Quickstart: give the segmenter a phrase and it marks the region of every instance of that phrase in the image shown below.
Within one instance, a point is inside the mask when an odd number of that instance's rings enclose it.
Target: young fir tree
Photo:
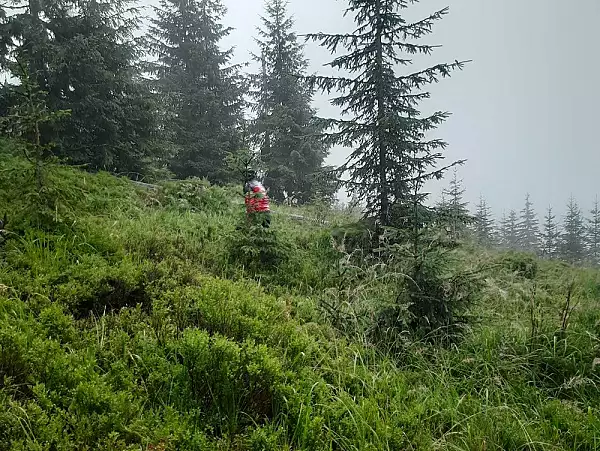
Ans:
[[[19,142],[23,155],[32,165],[36,187],[39,195],[44,187],[44,170],[46,165],[52,161],[53,154],[52,149],[54,144],[44,144],[48,139],[43,138],[43,129],[45,124],[54,124],[68,117],[71,112],[67,110],[51,111],[47,104],[47,93],[40,90],[37,82],[33,80],[28,71],[28,65],[18,62],[13,72],[18,75],[20,83],[15,89],[18,100],[14,106],[10,108],[8,114],[0,119],[0,125],[2,132]]]
[[[462,183],[462,179],[459,179],[455,168],[448,188],[443,191],[444,204],[440,206],[442,213],[446,220],[446,224],[449,230],[451,239],[456,241],[463,236],[468,224],[472,223],[472,218],[468,210],[468,203],[464,201],[464,197],[465,190]]]
[[[36,82],[30,75],[27,68],[32,66],[19,61],[12,72],[18,75],[20,83],[15,89],[17,100],[6,116],[0,118],[0,127],[2,132],[16,140],[19,144],[18,148],[27,161],[31,164],[31,169],[26,170],[25,177],[19,176],[15,179],[25,183],[25,189],[32,189],[24,195],[25,208],[17,214],[34,227],[44,227],[50,225],[56,225],[57,220],[62,220],[63,206],[71,196],[64,196],[64,189],[53,185],[51,175],[55,160],[53,153],[54,144],[44,137],[44,126],[54,124],[69,117],[70,111],[51,111],[47,104],[47,93],[40,90]],[[19,168],[10,172],[19,172]],[[33,183],[27,183],[32,179]]]
[[[501,248],[506,248],[507,236],[508,236],[507,229],[508,218],[505,211],[504,210],[500,219],[497,232],[498,232],[498,242]]]
[[[232,30],[223,26],[220,21],[227,11],[220,0],[161,0],[159,8],[155,8],[157,18],[152,20],[150,31],[151,50],[157,58],[157,62],[150,65],[150,71],[156,76],[155,87],[165,111],[163,115],[165,139],[173,145],[175,152],[171,162],[171,168],[178,177],[183,178],[192,176],[205,177],[214,182],[224,182],[230,179],[225,158],[228,153],[238,150],[241,144],[240,128],[243,122],[242,110],[244,105],[242,95],[245,89],[245,83],[237,65],[230,65],[232,50],[221,50],[220,42]]]
[[[435,46],[414,42],[431,33],[433,25],[448,12],[447,7],[411,24],[401,13],[412,3],[404,0],[349,0],[348,13],[352,14],[357,28],[351,34],[310,34],[308,39],[318,42],[332,53],[342,50],[346,51],[328,64],[333,68],[349,74],[331,77],[321,76],[311,77],[311,82],[324,92],[336,91],[340,94],[332,100],[332,104],[341,108],[342,119],[331,119],[324,122],[331,130],[329,142],[354,149],[339,172],[349,174],[347,185],[351,195],[360,195],[366,202],[366,216],[376,216],[381,224],[407,224],[405,220],[412,212],[411,195],[413,178],[421,180],[441,177],[445,170],[436,169],[447,143],[439,139],[427,140],[425,135],[448,118],[448,113],[438,112],[423,118],[418,109],[420,102],[431,97],[424,87],[450,75],[452,71],[463,67],[463,63],[440,64],[421,70],[400,74],[398,67],[412,64],[410,56],[416,54],[430,54]]]
[[[447,194],[445,189],[441,192],[439,201],[436,204],[435,208],[437,220],[437,224],[442,227],[446,229],[448,233],[450,232],[449,221],[450,223],[449,214],[449,202],[447,198]]]
[[[588,257],[589,262],[595,265],[600,264],[600,204],[597,197],[591,212],[591,216],[587,221],[586,233]]]
[[[514,250],[519,249],[518,226],[518,217],[516,211],[511,210],[507,216],[504,214],[500,224],[501,240],[501,246],[507,249]]]
[[[394,270],[408,276],[401,278],[397,300],[397,304],[387,307],[380,313],[377,326],[373,330],[385,337],[392,333],[405,332],[406,326],[420,338],[447,341],[461,332],[460,327],[464,319],[461,314],[473,300],[471,288],[477,283],[471,274],[457,272],[454,250],[457,245],[456,241],[448,238],[447,234],[440,234],[435,226],[439,218],[436,209],[427,208],[425,204],[429,193],[422,191],[426,178],[423,172],[416,172],[421,177],[414,177],[408,184],[410,190],[407,196],[407,203],[410,210],[403,228],[387,227],[381,237],[383,256],[389,256],[388,262],[390,266],[395,265]],[[447,205],[448,201],[444,199],[441,203]]]
[[[259,37],[257,41],[260,51],[254,58],[262,67],[261,73],[255,76],[254,88],[255,108],[258,115],[255,126],[262,159],[266,166],[265,185],[269,187],[270,196],[277,201],[282,201],[292,198],[301,204],[307,202],[316,194],[313,185],[318,182],[317,177],[327,153],[322,141],[316,138],[321,131],[313,121],[314,111],[310,105],[313,93],[303,78],[306,74],[307,63],[303,54],[303,48],[293,30],[294,21],[287,13],[287,2],[283,0],[268,0],[266,4],[266,15],[262,19],[262,28],[258,29]]]
[[[529,194],[527,194],[525,200],[525,205],[522,211],[517,225],[518,247],[525,252],[538,253],[539,251],[539,222],[535,213]]]
[[[139,80],[140,71],[137,65],[138,47],[133,38],[138,25],[137,13],[130,0],[87,0],[80,2],[43,1],[30,0],[16,3],[20,13],[6,16],[0,29],[1,38],[7,45],[3,46],[5,65],[10,63],[12,55],[28,63],[30,72],[40,88],[46,92],[49,107],[54,110],[72,110],[72,115],[55,126],[46,125],[46,129],[54,132],[44,134],[57,142],[55,153],[75,164],[85,164],[92,169],[105,169],[119,172],[142,171],[142,161],[153,157],[154,108],[150,100],[150,93]]]
[[[553,210],[551,206],[549,206],[546,214],[544,217],[543,230],[541,234],[541,253],[544,258],[551,259],[555,259],[558,255],[560,234],[555,215],[553,214]]]
[[[495,233],[495,228],[490,207],[482,196],[480,196],[480,200],[476,210],[474,221],[474,230],[475,238],[480,245],[485,246],[493,246],[496,244]]]
[[[570,263],[575,264],[581,263],[584,259],[585,255],[585,227],[581,211],[575,199],[571,197],[567,206],[567,213],[564,219],[563,226],[563,231],[561,237],[560,250],[561,258]]]

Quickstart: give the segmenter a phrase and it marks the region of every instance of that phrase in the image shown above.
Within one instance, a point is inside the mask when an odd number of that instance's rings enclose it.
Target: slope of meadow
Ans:
[[[0,164],[0,213],[7,211],[9,235],[0,250],[0,450],[422,450],[441,449],[464,450],[591,450],[600,448],[600,304],[600,273],[518,255],[501,255],[465,247],[457,252],[466,266],[476,262],[483,269],[483,287],[470,311],[471,325],[463,340],[444,348],[404,339],[392,352],[345,328],[340,328],[324,305],[351,298],[364,321],[377,312],[378,291],[386,291],[385,285],[367,286],[366,278],[343,281],[338,267],[345,254],[331,239],[340,231],[337,226],[352,219],[342,213],[302,210],[303,216],[327,215],[327,226],[276,214],[272,233],[248,235],[243,227],[243,210],[236,190],[212,187],[194,180],[164,185],[158,190],[148,190],[105,174],[92,175],[68,168],[52,168],[45,182],[57,202],[39,217],[28,206],[37,194],[26,181],[24,161],[3,155]],[[572,292],[568,318],[563,315],[570,285]]]

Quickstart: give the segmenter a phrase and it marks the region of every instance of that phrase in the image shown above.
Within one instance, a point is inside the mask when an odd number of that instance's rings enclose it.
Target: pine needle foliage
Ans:
[[[474,227],[475,238],[478,243],[483,246],[492,246],[496,244],[495,229],[491,209],[483,196],[480,196],[480,200],[477,206],[473,229]]]
[[[30,75],[27,66],[17,61],[15,72],[19,78],[20,84],[12,89],[18,102],[9,111],[8,115],[0,118],[0,123],[4,133],[16,139],[22,146],[24,157],[35,166],[37,186],[41,189],[41,168],[44,162],[50,159],[54,143],[47,143],[48,137],[44,135],[43,127],[47,124],[53,124],[70,115],[70,110],[51,111],[47,104],[47,92],[41,90],[38,84]]]
[[[0,19],[1,52],[0,65],[15,77],[20,77],[13,63],[17,59],[25,63],[32,80],[45,92],[48,106],[54,111],[71,110],[73,114],[55,124],[46,124],[48,142],[54,140],[56,155],[73,164],[83,165],[92,170],[107,170],[119,173],[144,172],[155,155],[154,136],[155,126],[154,105],[147,87],[140,81],[140,46],[135,34],[140,24],[139,10],[132,0],[87,0],[78,2],[18,0],[9,5],[0,5],[4,14]]]
[[[515,210],[511,210],[508,215],[504,214],[502,218],[500,226],[501,240],[502,247],[512,250],[519,250],[518,227],[518,216]]]
[[[585,254],[585,227],[583,217],[580,208],[575,200],[572,196],[567,205],[567,212],[564,219],[560,245],[561,257],[566,261],[573,264],[579,264],[584,260]]]
[[[283,0],[269,0],[265,6],[265,15],[261,17],[262,24],[258,31],[256,42],[259,48],[259,54],[253,56],[255,61],[261,64],[261,73],[254,75],[254,108],[257,115],[254,125],[256,141],[266,168],[265,185],[269,187],[270,195],[274,200],[281,202],[292,199],[299,204],[307,203],[316,194],[318,181],[324,159],[327,155],[327,148],[318,136],[322,131],[313,119],[315,112],[311,105],[313,91],[304,78],[308,63],[304,56],[304,49],[293,30],[294,20],[287,10],[287,3]]]
[[[587,250],[589,262],[595,265],[600,264],[600,204],[598,199],[596,197],[593,208],[590,212],[590,217],[587,221],[586,232]]]
[[[150,50],[158,60],[148,68],[155,78],[154,85],[163,107],[164,137],[174,148],[170,169],[180,178],[193,177],[206,178],[213,182],[227,182],[231,178],[225,160],[227,153],[240,149],[242,134],[245,80],[241,74],[239,65],[231,64],[232,49],[221,50],[220,43],[231,33],[231,28],[225,27],[220,21],[227,11],[220,0],[162,0],[159,7],[155,8],[156,16],[150,29]]]
[[[551,206],[549,206],[544,217],[543,230],[541,234],[541,252],[543,257],[547,259],[556,259],[559,254],[559,247],[560,231],[556,221],[556,217]]]
[[[336,92],[336,96],[330,102],[341,109],[342,119],[324,119],[324,125],[330,130],[327,137],[329,143],[349,147],[353,149],[346,163],[340,167],[340,173],[347,173],[349,178],[346,183],[350,194],[362,196],[366,202],[366,215],[378,218],[381,224],[389,225],[393,223],[394,210],[410,204],[411,180],[415,177],[429,179],[442,177],[444,171],[435,168],[443,157],[442,151],[448,146],[442,139],[427,139],[428,133],[446,120],[450,114],[441,110],[424,117],[418,109],[419,104],[430,97],[427,86],[449,76],[454,70],[463,68],[465,62],[442,63],[420,70],[400,74],[397,68],[411,66],[414,54],[430,55],[437,46],[417,42],[432,32],[434,24],[448,13],[448,8],[442,9],[417,22],[408,22],[402,13],[413,3],[405,0],[349,0],[346,13],[354,16],[355,30],[347,34],[310,33],[306,39],[317,42],[334,54],[342,50],[346,52],[329,62],[330,68],[350,75],[309,77],[311,84],[326,93]]]
[[[442,192],[443,202],[438,209],[438,213],[443,217],[451,240],[456,241],[464,237],[467,230],[467,226],[473,222],[473,218],[468,209],[468,203],[464,199],[465,190],[462,179],[459,180],[456,167],[450,180],[449,187]]]
[[[18,62],[15,71],[19,76],[20,83],[14,90],[17,100],[7,116],[0,118],[0,126],[2,132],[15,139],[24,158],[29,163],[29,167],[22,176],[28,187],[32,188],[25,196],[27,205],[26,214],[36,226],[40,227],[57,219],[58,211],[57,201],[58,194],[52,184],[51,172],[56,164],[57,160],[53,153],[54,144],[48,138],[44,132],[45,126],[56,124],[71,114],[69,110],[52,111],[47,104],[47,93],[41,90],[34,79],[30,75],[26,64]]]
[[[518,240],[519,248],[524,251],[537,254],[539,251],[539,223],[530,198],[530,194],[527,194],[525,200],[525,204],[520,216],[520,219],[517,226],[518,228]]]

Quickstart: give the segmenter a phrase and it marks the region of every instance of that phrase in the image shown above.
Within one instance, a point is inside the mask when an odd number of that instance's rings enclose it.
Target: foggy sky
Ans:
[[[572,0],[568,2],[555,0],[424,0],[407,11],[412,20],[449,5],[451,13],[438,23],[427,43],[444,45],[431,56],[419,61],[414,70],[440,62],[473,59],[465,69],[431,88],[432,99],[422,106],[425,113],[440,110],[450,111],[453,115],[434,135],[448,141],[447,161],[466,158],[468,162],[458,171],[467,189],[466,199],[474,205],[482,193],[498,217],[504,209],[522,209],[525,193],[529,192],[539,216],[549,203],[561,214],[571,193],[586,212],[600,189],[597,182],[600,158],[597,148],[597,105],[600,100],[598,45],[600,41],[600,0]],[[352,21],[341,16],[347,4],[344,0],[289,0],[289,10],[295,17],[297,34],[312,32],[346,32],[351,30]],[[224,24],[235,28],[224,44],[235,46],[235,62],[249,61],[249,52],[257,50],[253,39],[263,10],[263,0],[223,0],[228,9]],[[321,65],[332,59],[326,51],[314,44],[308,44],[306,50],[311,72],[332,73]],[[313,102],[321,116],[336,116],[338,111],[329,105],[327,96],[317,95]],[[347,154],[346,149],[332,149],[329,163],[342,164]]]

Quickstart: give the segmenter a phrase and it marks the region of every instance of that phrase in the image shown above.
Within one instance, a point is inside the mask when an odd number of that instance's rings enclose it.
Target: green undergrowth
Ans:
[[[0,250],[0,450],[486,450],[592,450],[600,448],[600,272],[589,269],[577,269],[516,254],[503,255],[464,247],[457,254],[467,268],[476,261],[486,283],[469,313],[471,321],[464,339],[444,348],[406,338],[392,351],[369,340],[355,328],[351,334],[334,323],[320,301],[361,297],[365,315],[376,310],[375,300],[384,296],[385,283],[362,276],[346,281],[354,290],[343,298],[337,268],[344,251],[335,243],[346,214],[328,211],[326,220],[300,222],[285,215],[292,209],[279,208],[270,231],[246,229],[240,195],[235,187],[221,188],[196,180],[147,189],[106,174],[91,174],[63,167],[54,167],[53,189],[63,197],[53,217],[29,218],[30,199],[22,195],[27,166],[16,158],[2,158],[0,213],[8,212],[10,234]],[[317,212],[306,209],[292,211],[312,218]],[[355,240],[369,239],[356,227]]]

